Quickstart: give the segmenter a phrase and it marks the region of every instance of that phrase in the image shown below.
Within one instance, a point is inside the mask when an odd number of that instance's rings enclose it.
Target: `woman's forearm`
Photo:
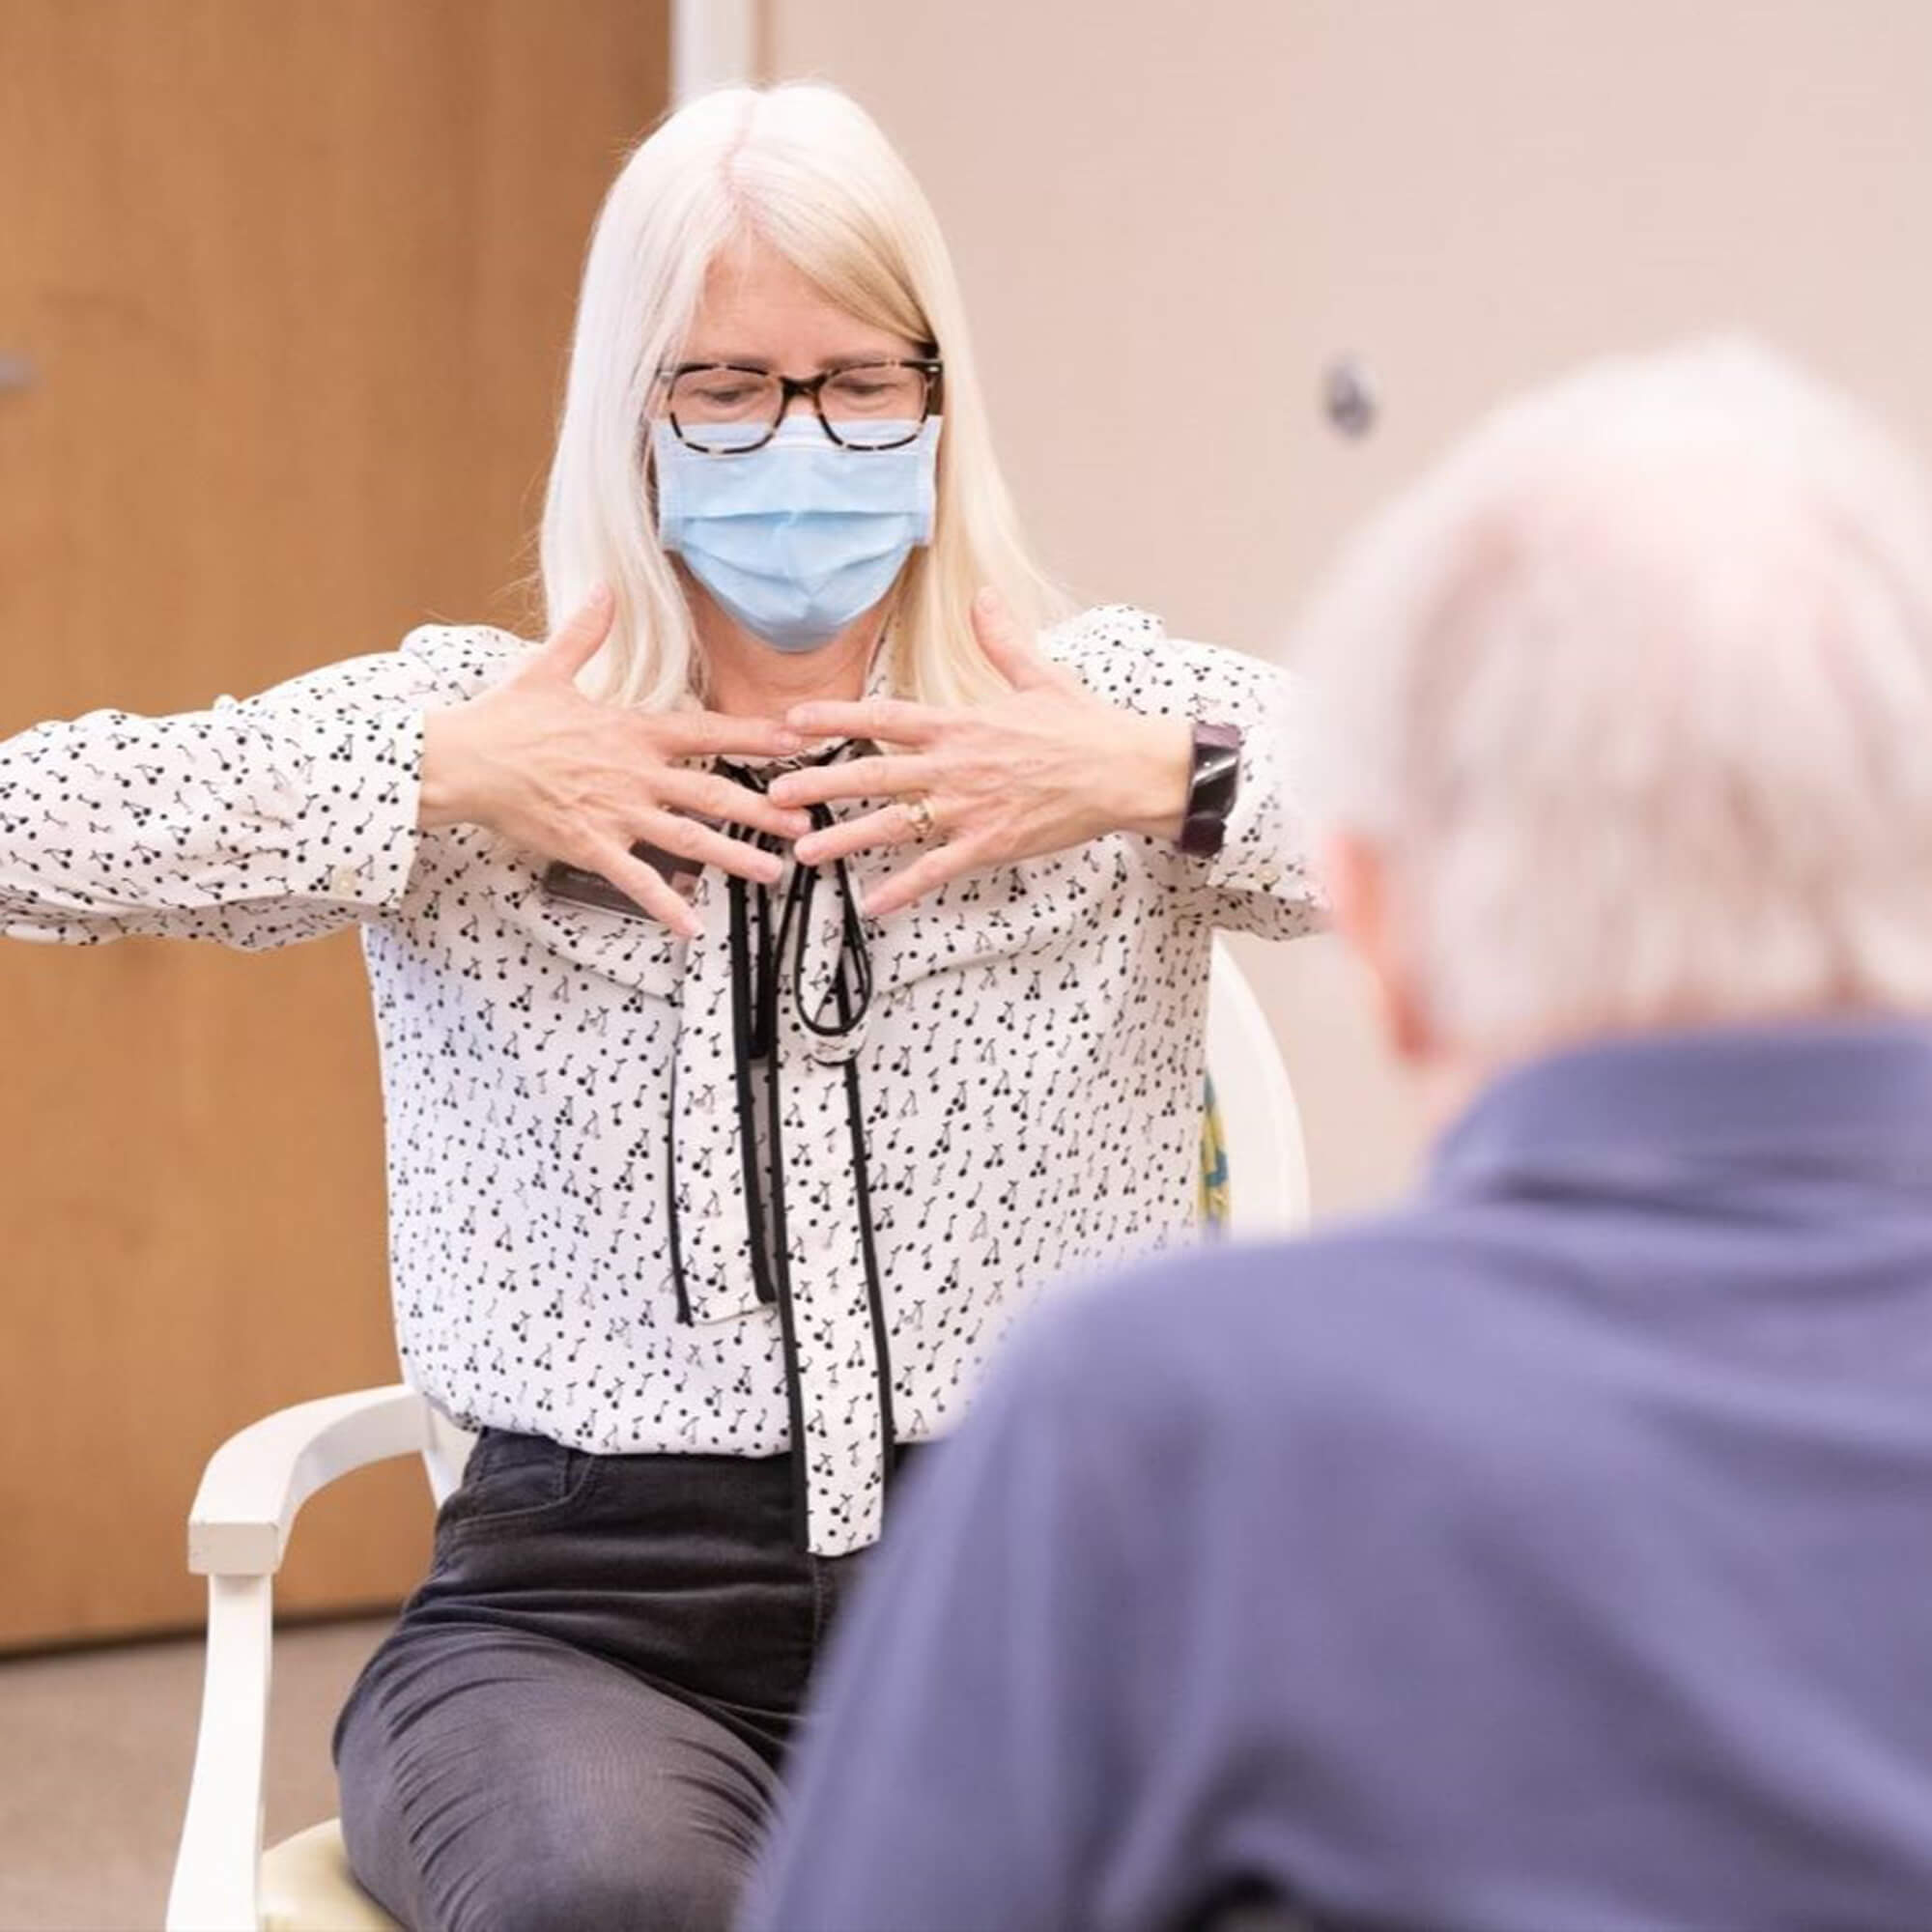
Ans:
[[[424,668],[398,655],[341,663],[241,702],[223,698],[208,710],[151,717],[108,710],[37,726],[0,744],[0,930],[14,936],[83,943],[130,935],[198,937],[252,948],[317,936],[394,901],[406,884],[415,856]]]

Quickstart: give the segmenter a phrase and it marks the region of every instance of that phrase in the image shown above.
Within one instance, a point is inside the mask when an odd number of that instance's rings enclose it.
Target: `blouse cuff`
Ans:
[[[344,904],[374,912],[391,910],[403,897],[417,856],[424,713],[412,709],[345,716],[316,722],[275,775],[277,795],[268,810],[285,825],[287,870],[295,895]]]

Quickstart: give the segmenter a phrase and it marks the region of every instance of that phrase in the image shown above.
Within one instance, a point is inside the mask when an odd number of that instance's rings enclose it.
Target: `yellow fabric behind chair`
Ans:
[[[1204,1228],[1210,1234],[1222,1233],[1229,1223],[1231,1204],[1229,1169],[1222,1119],[1210,1076],[1206,1083],[1201,1151],[1200,1210]]]

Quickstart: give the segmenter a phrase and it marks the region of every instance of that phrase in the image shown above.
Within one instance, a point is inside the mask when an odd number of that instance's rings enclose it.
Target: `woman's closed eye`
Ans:
[[[923,408],[924,381],[918,373],[895,367],[866,367],[838,372],[827,379],[822,394],[828,411],[874,414],[916,414]]]
[[[769,390],[769,382],[733,373],[715,377],[687,376],[681,380],[680,398],[723,409],[740,407],[763,398]]]
[[[831,396],[861,402],[883,399],[892,395],[903,385],[886,377],[867,374],[847,373],[839,376],[826,385]]]

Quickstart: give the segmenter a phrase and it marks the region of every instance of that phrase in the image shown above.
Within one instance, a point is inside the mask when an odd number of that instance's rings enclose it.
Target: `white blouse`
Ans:
[[[0,931],[71,944],[156,934],[274,947],[359,923],[379,1030],[386,1109],[393,1302],[406,1375],[461,1422],[547,1435],[589,1451],[773,1454],[800,1448],[801,1537],[826,1555],[874,1539],[893,1445],[944,1433],[1017,1312],[1059,1276],[1189,1237],[1196,1216],[1209,945],[1216,925],[1291,937],[1317,918],[1289,752],[1292,687],[1284,674],[1230,651],[1167,640],[1156,619],[1110,608],[1074,619],[1042,641],[1103,697],[1135,710],[1237,723],[1246,738],[1225,849],[1210,862],[1125,834],[952,885],[906,911],[849,932],[830,867],[782,941],[764,1019],[778,1051],[758,1055],[759,1009],[733,1011],[756,940],[756,895],[707,869],[695,889],[704,931],[688,944],[652,920],[555,895],[536,865],[478,827],[416,828],[423,714],[475,695],[528,647],[487,627],[418,629],[394,652],[348,661],[207,711],[151,719],[109,710],[42,725],[0,745]],[[857,887],[905,857],[874,852],[851,862]],[[791,873],[770,895],[769,953]]]

